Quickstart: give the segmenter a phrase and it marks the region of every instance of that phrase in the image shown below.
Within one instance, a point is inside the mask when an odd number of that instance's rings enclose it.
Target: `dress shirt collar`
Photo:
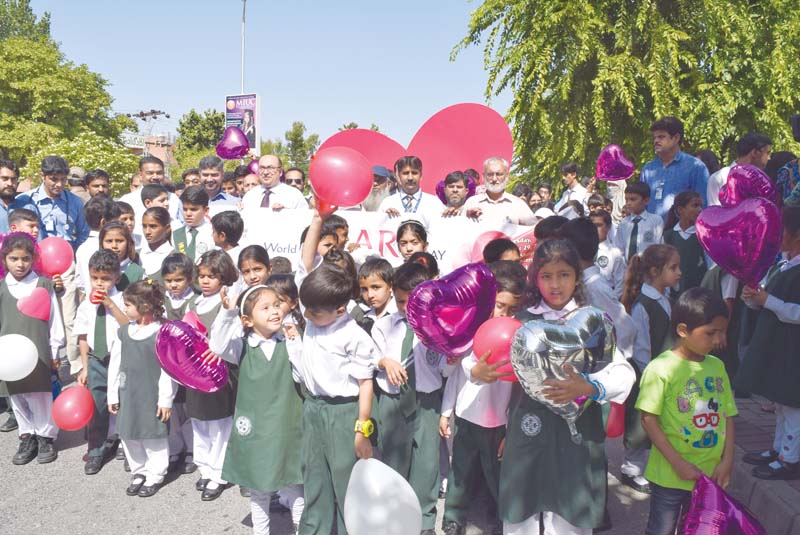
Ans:
[[[557,310],[553,309],[542,300],[537,306],[531,307],[527,310],[531,313],[537,315],[548,315],[546,314],[556,315],[562,317],[578,308],[578,306],[575,300],[571,299],[561,310]]]
[[[785,271],[800,264],[800,255],[797,255],[783,264],[780,269],[781,272]]]
[[[641,289],[641,293],[648,297],[652,299],[659,300],[664,300],[668,301],[666,295],[658,292],[655,288],[648,284],[644,283]]]
[[[30,195],[32,200],[36,203],[47,201],[54,203],[59,200],[66,201],[68,192],[65,190],[57,197],[53,200],[46,192],[42,183],[41,185],[33,190]]]
[[[38,277],[32,270],[21,280],[17,280],[12,274],[8,273],[5,278],[6,282],[8,286],[12,286],[28,284],[35,281]]]

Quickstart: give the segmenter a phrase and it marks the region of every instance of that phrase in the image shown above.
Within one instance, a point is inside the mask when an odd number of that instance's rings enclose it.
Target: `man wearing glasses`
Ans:
[[[526,202],[519,198],[505,191],[509,174],[509,163],[503,158],[491,157],[484,162],[484,181],[486,188],[486,192],[482,194],[477,194],[467,199],[464,205],[464,212],[467,217],[478,220],[506,221],[516,224],[531,225],[535,223],[535,218]]]
[[[308,195],[305,194],[306,182],[305,172],[301,169],[296,167],[291,167],[284,172],[284,183],[289,186],[296,188],[303,194],[306,201],[309,206],[313,206],[313,195],[310,191]]]
[[[259,169],[258,174],[261,186],[252,189],[245,194],[242,203],[245,211],[258,208],[269,208],[275,211],[286,209],[308,209],[308,204],[300,190],[281,181],[283,169],[281,159],[274,155],[264,155],[259,160]]]

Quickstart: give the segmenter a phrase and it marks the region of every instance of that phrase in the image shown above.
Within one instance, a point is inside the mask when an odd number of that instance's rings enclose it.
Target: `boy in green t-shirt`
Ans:
[[[723,342],[727,330],[728,314],[725,303],[706,288],[694,288],[683,293],[672,309],[671,323],[676,335],[676,347],[649,362],[643,373],[636,408],[642,412],[642,424],[654,446],[644,474],[651,487],[651,505],[646,535],[665,535],[674,533],[683,510],[688,507],[696,480],[705,472],[724,488],[729,483],[734,454],[734,426],[732,417],[738,415],[723,362],[707,353]]]

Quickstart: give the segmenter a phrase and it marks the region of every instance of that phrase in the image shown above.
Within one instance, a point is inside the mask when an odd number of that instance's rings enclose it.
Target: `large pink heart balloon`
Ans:
[[[244,157],[250,149],[249,140],[239,127],[230,126],[226,128],[220,141],[216,146],[216,152],[219,157],[223,159],[230,160],[239,159]]]
[[[428,348],[449,357],[464,354],[471,346],[472,340],[479,326],[489,319],[494,308],[496,289],[496,282],[492,273],[486,265],[481,263],[473,263],[464,266],[439,279],[424,282],[415,288],[409,295],[406,310],[408,322],[422,343]]]
[[[216,392],[226,385],[228,380],[228,366],[223,360],[215,364],[203,363],[202,354],[209,348],[206,339],[195,330],[184,322],[175,320],[164,323],[159,330],[156,341],[156,353],[162,367],[174,380],[187,387],[206,393]]]
[[[763,198],[753,198],[744,200],[735,206],[709,206],[700,213],[696,223],[696,230],[698,239],[711,258],[725,270],[741,281],[754,287],[758,284],[775,260],[780,248],[781,238],[781,212],[775,204]]]
[[[766,535],[766,531],[752,514],[740,503],[729,495],[710,478],[703,474],[697,482],[693,490],[691,506],[686,516],[684,526],[684,535],[723,535],[735,533],[742,535]]]
[[[625,180],[631,177],[635,171],[635,166],[625,155],[621,148],[615,144],[609,144],[600,151],[597,161],[595,178],[602,180]]]
[[[320,150],[332,146],[346,146],[364,154],[372,165],[382,165],[392,170],[396,160],[403,155],[414,155],[419,157],[423,162],[422,189],[434,195],[437,183],[452,171],[473,168],[481,172],[484,160],[490,157],[501,157],[510,162],[513,155],[513,138],[508,125],[502,116],[492,109],[482,104],[462,103],[441,110],[425,122],[411,141],[407,149],[395,141],[380,133],[369,130],[355,129],[342,131],[329,138],[320,146]]]
[[[723,206],[734,206],[749,198],[762,197],[774,202],[776,199],[776,189],[774,185],[767,175],[760,169],[752,165],[734,165],[729,171],[726,184],[719,190],[719,200]]]
[[[22,313],[33,318],[45,321],[49,321],[51,310],[51,303],[49,291],[44,288],[34,288],[29,296],[20,298],[17,302],[17,309]]]

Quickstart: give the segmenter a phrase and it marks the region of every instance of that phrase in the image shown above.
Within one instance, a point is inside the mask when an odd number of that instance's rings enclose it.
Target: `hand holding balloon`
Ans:
[[[712,474],[712,480],[718,484],[723,489],[727,487],[730,481],[733,465],[733,454],[727,455],[728,450],[726,446],[726,450],[721,461],[714,470]],[[727,441],[726,442],[727,447]]]
[[[108,407],[108,412],[115,415],[118,413],[119,407],[119,403],[115,404],[109,404]]]
[[[769,295],[766,290],[760,287],[756,288],[753,288],[749,286],[745,286],[743,290],[741,295],[743,299],[747,300],[756,305],[760,307],[764,306]]]
[[[509,364],[510,363],[510,359],[501,360],[489,365],[486,360],[491,356],[491,351],[488,351],[483,354],[475,365],[471,370],[472,377],[484,383],[493,383],[500,379],[515,375],[511,372],[504,372],[496,371],[500,368]]]
[[[56,293],[59,293],[63,291],[65,287],[62,279],[60,275],[61,274],[54,274],[51,278],[51,279],[53,283],[53,288]]]
[[[213,366],[219,364],[222,359],[217,355],[209,348],[204,351],[201,356],[202,362],[205,365],[211,365]]]
[[[544,380],[543,384],[548,387],[544,392],[544,396],[549,400],[558,404],[564,404],[572,402],[581,397],[589,397],[595,394],[595,389],[584,377],[577,373],[574,366],[566,365],[562,367],[567,377],[563,380],[551,379]]]

